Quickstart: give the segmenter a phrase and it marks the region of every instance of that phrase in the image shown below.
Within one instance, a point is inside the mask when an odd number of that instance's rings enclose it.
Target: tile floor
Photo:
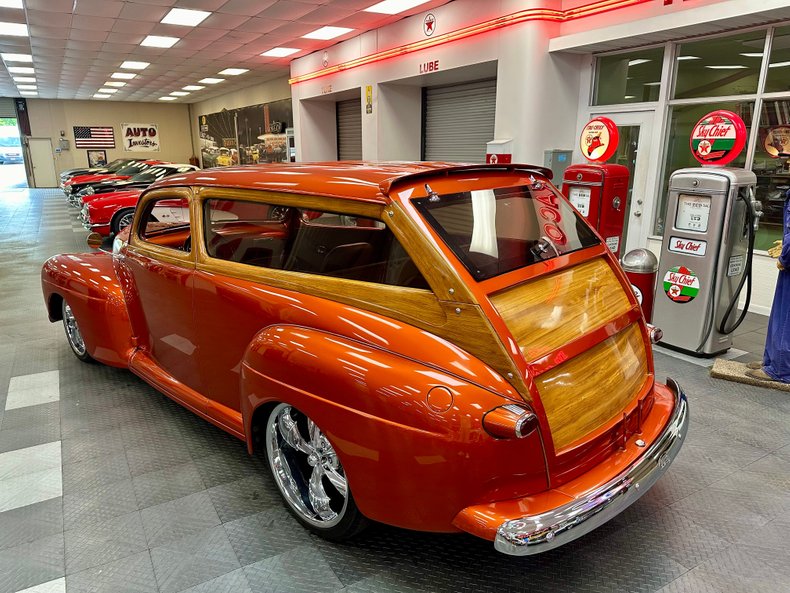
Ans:
[[[566,547],[536,557],[514,558],[495,553],[490,544],[465,535],[430,535],[377,526],[351,544],[330,544],[303,531],[284,510],[262,460],[248,457],[242,444],[177,406],[126,371],[81,363],[70,353],[60,325],[47,322],[39,285],[40,264],[51,254],[84,249],[84,233],[58,190],[4,190],[0,192],[0,593],[153,592],[414,592],[505,591],[790,592],[790,398],[787,393],[713,380],[703,365],[656,353],[659,376],[675,376],[688,391],[693,419],[687,443],[671,469],[648,494],[615,520]],[[759,357],[767,320],[751,314],[734,341],[746,361]]]

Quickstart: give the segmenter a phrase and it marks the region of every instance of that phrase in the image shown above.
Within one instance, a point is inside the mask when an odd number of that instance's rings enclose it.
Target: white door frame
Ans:
[[[42,187],[58,187],[58,179],[52,146],[52,139],[47,137],[27,137],[25,140],[25,146],[26,160],[29,164],[31,176],[31,187],[41,188]],[[33,157],[33,152],[30,146],[30,142],[44,142],[48,142],[49,148],[50,160],[45,163],[36,163]],[[48,185],[46,177],[49,177],[49,171],[42,171],[44,167],[49,168],[51,165],[51,180]],[[36,174],[37,169],[41,172],[37,178]]]
[[[634,248],[645,248],[648,244],[648,238],[652,233],[652,227],[655,198],[655,192],[649,190],[648,181],[655,178],[657,168],[658,155],[654,155],[654,144],[653,139],[655,116],[655,110],[616,111],[596,110],[592,107],[589,114],[589,119],[600,116],[608,117],[619,126],[639,126],[640,129],[632,190],[632,199],[625,223],[629,229],[626,244],[621,251],[623,255]]]

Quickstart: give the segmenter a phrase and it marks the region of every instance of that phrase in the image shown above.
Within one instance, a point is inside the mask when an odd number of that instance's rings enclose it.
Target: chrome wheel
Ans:
[[[86,357],[86,347],[80,330],[75,317],[71,308],[64,300],[63,303],[63,322],[69,345],[78,357]]]
[[[276,482],[285,500],[300,520],[318,529],[330,529],[342,521],[348,507],[349,495],[346,477],[337,455],[329,441],[316,424],[308,417],[289,405],[280,403],[272,412],[267,422],[265,437],[269,462]]]
[[[119,219],[118,224],[118,230],[122,230],[132,222],[134,215],[134,211],[132,211],[125,214]]]

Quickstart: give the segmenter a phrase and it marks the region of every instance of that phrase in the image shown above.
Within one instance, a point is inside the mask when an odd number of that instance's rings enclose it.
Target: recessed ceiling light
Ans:
[[[37,81],[35,77],[13,77],[13,80],[18,83],[20,82],[23,83],[36,83]]]
[[[109,98],[112,96],[105,94],[97,93],[93,95],[93,97],[99,99],[104,99]]]
[[[33,91],[20,91],[20,95],[27,96],[38,96],[38,93]]]
[[[29,63],[33,61],[32,55],[28,54],[2,53],[0,56],[4,61],[9,62],[27,62]]]
[[[4,22],[0,22],[0,36],[29,36],[29,32],[26,24]]]
[[[186,96],[190,94],[189,92],[181,91],[174,91],[170,93],[170,95],[178,97],[179,96]]]
[[[363,11],[384,14],[396,14],[410,9],[427,2],[429,0],[384,0],[376,4],[365,9]]]
[[[117,81],[108,81],[104,83],[104,86],[118,87],[122,87],[126,85],[128,83]]]
[[[739,65],[708,65],[704,67],[709,69],[720,70],[726,70],[745,69],[747,66]]]
[[[122,72],[115,72],[111,74],[111,78],[120,79],[132,79],[134,78],[138,75],[134,73]]]
[[[208,77],[210,78],[205,78],[198,81],[199,82],[206,84],[217,84],[224,81],[225,79],[216,78],[212,78]]]
[[[22,85],[17,85],[18,90],[37,90],[37,85],[33,84],[20,84]]]
[[[165,48],[169,48],[176,44],[181,39],[176,37],[160,36],[149,35],[139,44],[143,46]]]
[[[315,30],[303,36],[305,38],[312,39],[327,40],[335,38],[353,31],[353,29],[342,27],[326,26]]]
[[[186,91],[196,91],[201,90],[205,88],[205,86],[193,85],[188,85],[181,88]]]
[[[748,52],[746,53],[740,53],[740,55],[746,57],[759,58],[763,56],[763,52]]]
[[[100,88],[98,92],[101,93],[106,94],[110,94],[117,93],[119,89],[111,88]]]
[[[22,0],[0,0],[0,7],[10,8],[14,8],[23,9]]]
[[[173,8],[160,22],[165,24],[169,24],[187,26],[195,26],[199,24],[208,17],[211,13],[206,11],[186,9],[177,8]]]
[[[681,61],[696,60],[701,59],[700,57],[689,55],[685,55],[687,56],[678,56],[676,60]]]
[[[14,74],[12,73],[21,74],[34,74],[36,70],[32,67],[24,67],[15,66],[11,67],[7,67],[8,72]]]
[[[630,67],[639,65],[650,62],[652,60],[646,59],[633,59],[628,62],[628,66]]]
[[[163,96],[165,97],[160,97],[159,100],[166,101],[172,101],[177,99],[177,97],[171,96]]]
[[[125,69],[142,70],[148,67],[150,64],[149,62],[135,61],[124,61],[120,67]]]
[[[773,68],[784,67],[790,66],[790,61],[784,61],[786,62],[781,62],[769,63],[769,68]]]
[[[296,48],[283,47],[276,47],[260,54],[261,56],[268,57],[285,57],[296,53],[301,50]]]
[[[250,71],[249,69],[237,68],[228,68],[218,73],[222,75],[227,75],[234,76],[243,74]]]

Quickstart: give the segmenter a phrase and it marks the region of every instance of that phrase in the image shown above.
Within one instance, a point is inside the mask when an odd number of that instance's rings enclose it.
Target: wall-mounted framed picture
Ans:
[[[88,150],[87,152],[88,166],[92,168],[95,167],[101,167],[107,165],[107,157],[106,150]]]

